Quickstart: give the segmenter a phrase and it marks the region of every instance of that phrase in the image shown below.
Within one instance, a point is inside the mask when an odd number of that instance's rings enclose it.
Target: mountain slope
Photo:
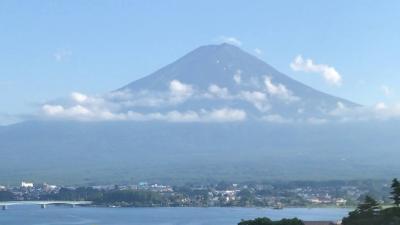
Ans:
[[[395,137],[399,127],[398,123],[370,123],[307,125],[254,123],[174,123],[152,122],[100,122],[96,123],[74,122],[25,122],[0,129],[0,148],[1,152],[0,163],[0,179],[2,183],[17,183],[23,180],[45,181],[53,183],[112,183],[145,181],[171,183],[219,181],[223,180],[235,182],[273,179],[278,180],[314,180],[388,178],[399,176],[400,166],[397,161],[399,153],[397,148],[400,144],[399,139]]]

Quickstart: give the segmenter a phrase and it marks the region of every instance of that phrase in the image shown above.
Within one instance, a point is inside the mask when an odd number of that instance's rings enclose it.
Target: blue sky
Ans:
[[[28,114],[36,111],[42,102],[68,95],[74,91],[90,94],[99,94],[113,90],[150,73],[175,60],[198,46],[220,42],[225,38],[231,37],[241,42],[240,47],[256,55],[255,49],[261,50],[261,58],[282,72],[293,78],[325,92],[355,101],[364,105],[372,105],[378,102],[394,103],[399,102],[400,77],[397,72],[400,61],[400,1],[363,1],[354,1],[177,1],[0,1],[0,115],[1,124],[12,120],[13,115]],[[298,54],[311,59],[316,63],[328,65],[336,70],[342,78],[342,85],[330,85],[318,74],[291,70],[290,64]]]

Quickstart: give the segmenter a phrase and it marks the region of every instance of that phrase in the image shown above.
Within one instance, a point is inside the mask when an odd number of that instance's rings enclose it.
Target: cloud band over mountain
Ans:
[[[328,95],[308,87],[280,73],[259,59],[246,53],[234,46],[226,44],[206,46],[197,49],[173,63],[154,73],[113,92],[97,96],[90,96],[77,92],[72,93],[68,99],[60,102],[50,102],[43,105],[38,116],[43,119],[73,120],[84,121],[156,121],[179,122],[236,122],[250,120],[279,123],[293,123],[297,122],[318,124],[331,121],[346,121],[397,118],[400,114],[397,106],[387,106],[382,103],[374,107],[362,107],[349,101]],[[304,60],[300,55],[291,65],[292,69],[299,71],[320,72],[331,84],[340,84],[342,79],[333,67],[315,64],[311,59]]]

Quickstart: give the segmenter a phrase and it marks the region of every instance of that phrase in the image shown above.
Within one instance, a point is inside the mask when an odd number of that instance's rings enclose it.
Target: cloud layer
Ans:
[[[46,118],[75,120],[84,121],[118,121],[122,120],[137,121],[156,121],[179,122],[225,122],[242,121],[247,118],[247,113],[243,110],[230,107],[222,107],[218,108],[180,111],[174,110],[165,110],[157,112],[141,112],[133,110],[139,107],[149,107],[153,109],[161,108],[164,106],[173,106],[184,102],[196,93],[192,86],[181,82],[177,80],[172,80],[169,84],[169,93],[157,93],[155,94],[144,91],[138,93],[134,93],[127,91],[114,92],[103,96],[90,96],[77,92],[73,92],[68,99],[67,104],[44,104],[41,108],[42,115]],[[206,98],[231,98],[227,88],[222,88],[216,85],[210,85],[207,93],[196,97],[197,98],[204,96]]]
[[[49,103],[42,105],[41,110],[42,116],[46,118],[88,121],[117,120],[149,121],[153,120],[175,122],[224,122],[241,121],[246,120],[248,116],[248,112],[244,109],[232,107],[223,103],[217,106],[211,107],[206,104],[202,107],[196,107],[192,109],[178,110],[178,105],[184,104],[189,100],[211,100],[225,100],[229,102],[246,102],[251,104],[255,110],[261,113],[267,113],[270,109],[270,99],[277,99],[283,102],[290,102],[299,99],[282,84],[273,82],[268,76],[259,79],[251,78],[253,79],[243,81],[240,69],[233,76],[233,80],[237,86],[244,84],[254,87],[248,90],[244,89],[232,94],[227,87],[222,87],[216,84],[210,84],[206,90],[201,90],[197,89],[190,84],[184,83],[178,80],[171,80],[168,84],[168,90],[165,92],[159,92],[143,90],[135,92],[128,90],[123,90],[100,96],[90,96],[77,92],[71,93],[70,97],[62,103]],[[260,90],[253,90],[256,86]]]
[[[361,107],[353,108],[349,108],[342,105],[339,101],[337,108],[329,113],[334,116],[334,117],[341,121],[358,121],[385,120],[400,119],[400,103],[388,104],[383,102],[379,102],[372,106]]]
[[[283,84],[275,81],[270,76],[248,77],[244,79],[241,75],[241,71],[236,71],[232,76],[234,86],[241,87],[234,92],[226,87],[211,83],[205,90],[201,90],[191,85],[175,79],[170,81],[167,85],[167,89],[163,92],[157,92],[145,90],[134,92],[127,90],[118,91],[99,96],[89,96],[79,92],[72,92],[68,99],[55,103],[47,103],[41,106],[40,116],[45,119],[60,119],[84,121],[154,121],[177,122],[231,122],[244,121],[250,118],[269,123],[295,123],[322,124],[334,121],[354,121],[400,119],[400,104],[388,105],[381,102],[372,107],[350,107],[338,101],[336,107],[326,108],[321,105],[319,116],[309,114],[303,107],[303,100]],[[295,114],[278,114],[286,111],[274,110],[275,103],[284,107],[288,106]],[[213,104],[208,104],[210,100]],[[206,102],[206,104],[196,104]]]
[[[226,108],[215,109],[210,111],[206,110],[180,112],[175,110],[164,113],[159,112],[149,113],[141,113],[133,111],[129,111],[122,113],[111,112],[105,109],[102,110],[90,108],[80,105],[74,106],[69,108],[65,108],[60,105],[44,105],[42,108],[44,114],[53,118],[86,121],[155,121],[178,122],[229,122],[242,121],[246,119],[246,112],[240,109]]]

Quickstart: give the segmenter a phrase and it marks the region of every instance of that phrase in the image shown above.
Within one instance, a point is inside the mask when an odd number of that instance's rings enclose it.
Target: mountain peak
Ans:
[[[236,49],[241,49],[235,45],[227,43],[228,42],[223,42],[219,44],[210,44],[201,46],[198,48],[206,48],[223,49],[227,49],[231,48]]]
[[[213,44],[201,46],[198,48],[208,48],[221,51],[222,50],[241,50],[238,46],[224,42],[223,43],[217,44]]]
[[[246,52],[234,45],[225,43],[209,45],[201,46],[188,53],[176,61],[153,73],[143,78],[133,82],[122,88],[123,89],[138,90],[142,89],[151,90],[161,90],[166,88],[169,81],[176,79],[185,82],[190,83],[199,88],[208,88],[210,84],[226,85],[230,86],[234,85],[233,75],[237,73],[247,71],[243,76],[249,73],[256,75],[271,73],[276,73],[276,70],[256,57]]]
[[[200,61],[211,63],[211,64],[217,61],[222,61],[226,63],[232,63],[233,60],[258,60],[253,56],[244,51],[238,47],[234,45],[226,43],[222,43],[220,44],[206,45],[198,47],[181,58],[176,62],[183,61],[193,61],[202,62]]]

